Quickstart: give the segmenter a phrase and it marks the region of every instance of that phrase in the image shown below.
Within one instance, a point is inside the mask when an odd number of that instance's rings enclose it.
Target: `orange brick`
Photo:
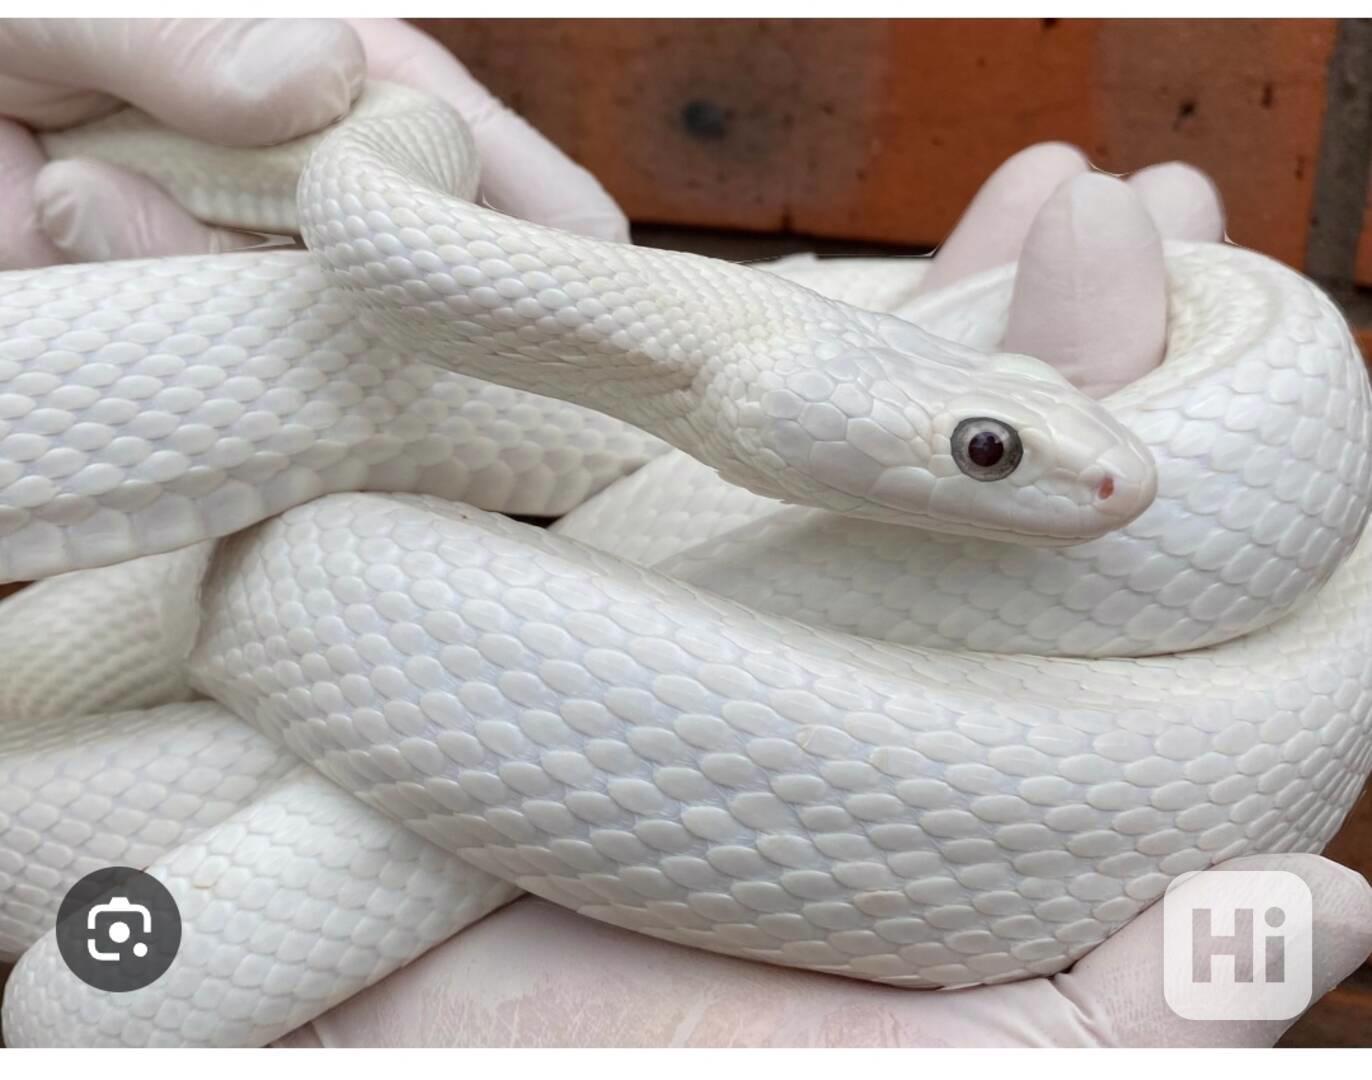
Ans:
[[[1355,275],[1358,284],[1372,286],[1372,184],[1369,184],[1368,197],[1363,219],[1363,225],[1358,248]]]
[[[525,21],[439,20],[422,22],[498,93],[596,173],[637,221],[763,230],[928,245],[944,237],[980,183],[1004,157],[1037,140],[1064,139],[1077,143],[1102,167],[1118,173],[1169,158],[1191,161],[1214,175],[1228,201],[1231,237],[1299,266],[1303,256],[1324,104],[1325,70],[1335,33],[1333,20],[938,20]]]

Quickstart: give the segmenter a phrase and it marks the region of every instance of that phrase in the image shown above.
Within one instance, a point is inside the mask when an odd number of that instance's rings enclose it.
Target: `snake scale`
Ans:
[[[461,119],[426,97],[371,83],[351,115],[324,136],[254,153],[193,146],[132,110],[47,140],[50,153],[98,156],[145,170],[206,221],[303,234],[308,248],[52,268],[0,275],[0,580],[46,579],[0,606],[0,954],[22,955],[5,994],[4,1031],[12,1044],[254,1044],[289,1031],[525,890],[619,926],[690,946],[905,987],[964,986],[1059,972],[1151,904],[1177,875],[1245,853],[1320,850],[1372,770],[1372,550],[1366,540],[1372,424],[1367,377],[1342,316],[1316,286],[1271,259],[1227,245],[1168,244],[1168,353],[1161,368],[1097,403],[1038,361],[998,351],[1015,282],[1013,265],[910,300],[908,265],[788,261],[770,270],[580,238],[503,216],[476,198],[477,162]],[[174,893],[186,922],[181,952],[165,977],[142,990],[104,996],[63,967],[50,926],[63,890],[91,868],[118,862],[149,868]],[[506,514],[566,515],[545,531]]]

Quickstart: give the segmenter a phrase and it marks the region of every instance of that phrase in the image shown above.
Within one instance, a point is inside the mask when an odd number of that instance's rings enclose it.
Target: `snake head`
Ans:
[[[1100,403],[1083,394],[1046,363],[1018,354],[986,354],[930,335],[898,318],[865,314],[865,334],[841,332],[826,340],[810,340],[806,356],[772,368],[781,378],[745,412],[756,456],[773,462],[771,489],[760,492],[853,516],[942,532],[1034,546],[1065,546],[1086,542],[1127,525],[1153,502],[1157,484],[1156,466],[1147,446]],[[736,480],[759,491],[747,477]]]
[[[1061,546],[1084,542],[1126,526],[1152,505],[1157,489],[1157,466],[1147,446],[1103,405],[1080,392],[1053,368],[1029,356],[998,354],[986,358],[982,370],[966,390],[948,393],[930,419],[933,438],[926,468],[935,479],[925,505],[953,525],[940,527],[946,531],[1038,546]]]

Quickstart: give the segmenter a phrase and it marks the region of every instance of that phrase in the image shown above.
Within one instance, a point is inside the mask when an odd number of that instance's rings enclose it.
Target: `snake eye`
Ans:
[[[1014,429],[1000,421],[985,416],[963,419],[955,428],[951,438],[952,455],[959,469],[972,479],[983,482],[999,480],[1011,474],[1018,467],[1023,455],[1022,443]]]

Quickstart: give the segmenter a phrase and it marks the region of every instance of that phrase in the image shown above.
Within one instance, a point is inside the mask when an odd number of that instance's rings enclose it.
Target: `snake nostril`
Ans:
[[[1107,500],[1115,493],[1115,481],[1112,475],[1106,474],[1097,487],[1097,495],[1100,500]]]

